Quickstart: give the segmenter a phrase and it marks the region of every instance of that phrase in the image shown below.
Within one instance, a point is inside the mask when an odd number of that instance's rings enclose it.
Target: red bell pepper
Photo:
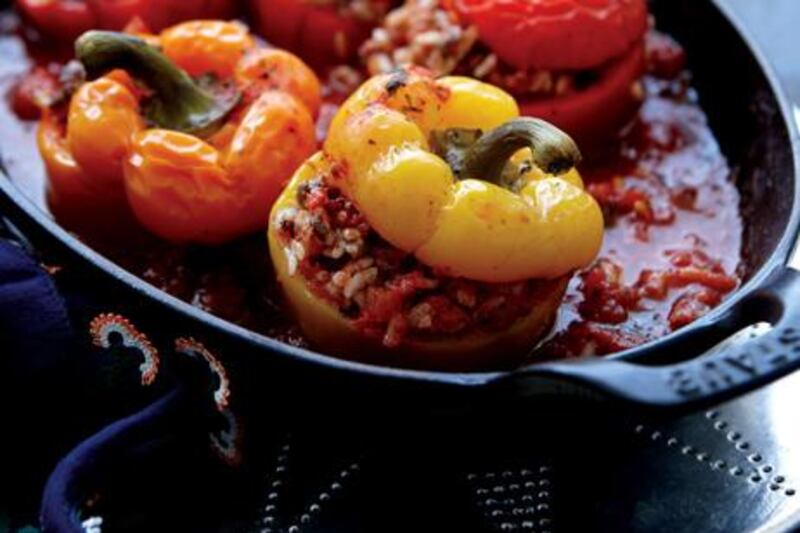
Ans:
[[[271,44],[291,51],[300,56],[311,65],[317,68],[345,63],[353,59],[360,45],[369,35],[373,27],[381,20],[382,16],[390,8],[391,0],[363,0],[362,5],[368,7],[360,12],[352,9],[343,9],[335,2],[325,5],[306,0],[249,0],[251,21],[257,31]]]
[[[591,86],[568,95],[539,99],[520,99],[521,115],[538,117],[555,124],[570,134],[585,148],[601,148],[609,135],[626,124],[639,108],[643,97],[643,90],[638,81],[645,69],[645,48],[637,46],[602,71],[599,77]]]
[[[644,37],[648,26],[647,0],[448,0],[449,7],[456,12],[464,23],[473,25],[478,29],[479,39],[502,61],[520,70],[534,69],[561,72],[591,71],[596,79],[587,85],[565,95],[542,98],[519,98],[522,114],[542,118],[557,125],[572,135],[583,145],[593,145],[597,140],[606,138],[629,120],[638,108],[643,95],[638,80],[645,71]]]
[[[500,59],[518,68],[559,69],[580,69],[593,68],[625,53],[633,44],[641,39],[647,27],[648,12],[645,0],[452,0],[453,7],[469,23],[477,26],[480,37]]]
[[[17,6],[21,14],[46,37],[60,41],[71,41],[87,30],[96,28],[119,30],[123,28],[135,17],[139,17],[150,30],[159,31],[165,27],[186,20],[204,18],[232,18],[238,13],[237,0],[17,0]]]

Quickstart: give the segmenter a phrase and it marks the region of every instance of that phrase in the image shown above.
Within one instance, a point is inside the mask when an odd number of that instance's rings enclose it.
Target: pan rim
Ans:
[[[20,218],[26,218],[70,253],[119,284],[189,321],[212,328],[217,335],[231,338],[274,356],[288,359],[295,363],[309,364],[328,370],[357,374],[366,377],[465,387],[480,386],[512,371],[497,371],[465,373],[397,368],[349,360],[294,346],[246,328],[202,310],[159,289],[120,266],[93,249],[63,228],[46,212],[34,204],[11,180],[6,169],[0,166],[4,179],[0,179],[0,191],[6,211],[16,211]],[[746,295],[758,289],[777,269],[784,268],[800,236],[800,137],[796,123],[792,119],[791,105],[771,63],[767,60],[761,47],[732,8],[715,0],[712,4],[718,13],[736,32],[745,44],[765,78],[777,105],[782,123],[789,137],[795,186],[791,215],[783,235],[768,259],[743,286],[712,311],[685,328],[631,349],[606,357],[610,360],[618,359],[634,361],[660,343],[670,342],[691,334],[692,330],[717,320]],[[524,367],[535,368],[538,362]]]

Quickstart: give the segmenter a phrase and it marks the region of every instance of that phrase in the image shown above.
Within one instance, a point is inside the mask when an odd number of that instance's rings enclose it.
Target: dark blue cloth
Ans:
[[[75,375],[68,359],[75,349],[75,341],[64,301],[58,293],[52,279],[36,262],[10,241],[0,240],[0,392],[0,413],[4,453],[0,454],[0,469],[4,481],[0,485],[0,498],[20,516],[29,516],[38,506],[39,493],[44,480],[61,454],[66,451],[76,437],[77,426],[66,423],[67,415],[73,412],[75,396],[68,393],[69,383]]]
[[[110,425],[80,444],[61,460],[46,485],[42,502],[41,525],[47,531],[82,532],[84,523],[102,524],[102,518],[82,516],[84,499],[97,487],[107,484],[110,476],[117,475],[120,463],[138,464],[149,459],[151,454],[174,435],[175,428],[171,426],[185,396],[185,389],[177,388],[143,410]]]
[[[45,373],[55,365],[62,365],[74,342],[71,328],[64,301],[58,293],[51,277],[16,245],[9,241],[0,241],[0,349],[5,356],[0,361],[2,376],[33,383],[40,374]],[[22,356],[11,358],[12,354]]]
[[[52,275],[16,243],[0,238],[0,443],[0,529],[37,525],[40,517],[47,531],[82,531],[81,523],[95,506],[107,509],[110,504],[99,497],[110,485],[117,484],[116,494],[130,495],[130,501],[148,501],[147,509],[162,510],[165,502],[175,505],[181,500],[158,492],[166,490],[184,494],[195,503],[211,493],[189,473],[209,470],[208,429],[202,415],[206,402],[197,399],[197,387],[183,386],[163,364],[155,384],[143,387],[140,374],[141,354],[119,345],[105,350],[93,346],[86,324],[102,309],[113,309],[113,302],[97,302],[87,295],[86,280],[82,273],[73,280],[68,273]],[[114,529],[149,529],[143,513],[132,515]]]

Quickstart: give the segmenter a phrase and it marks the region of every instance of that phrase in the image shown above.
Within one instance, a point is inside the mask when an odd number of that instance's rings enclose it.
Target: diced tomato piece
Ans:
[[[683,295],[674,303],[668,317],[668,321],[671,329],[676,330],[693,322],[708,312],[714,307],[720,303],[722,296],[719,292],[711,289],[700,289]]]
[[[60,84],[56,74],[46,67],[35,67],[18,81],[13,88],[10,96],[12,108],[17,116],[23,120],[37,120],[41,115],[41,109],[52,101],[60,91]]]
[[[596,355],[605,355],[633,348],[647,342],[649,339],[623,326],[609,326],[588,322],[574,322],[567,329],[554,340],[550,349],[560,357],[578,357]]]
[[[729,292],[736,288],[738,281],[734,278],[723,273],[713,272],[705,269],[694,267],[687,267],[674,270],[670,273],[674,286],[688,285],[694,283],[699,284],[723,293]]]
[[[665,272],[653,271],[648,269],[642,271],[637,281],[636,286],[642,295],[647,298],[657,300],[662,300],[666,298],[669,289]]]
[[[622,278],[622,267],[608,259],[602,258],[593,267],[583,274],[580,289],[585,299],[579,304],[578,309],[582,317],[588,320],[611,324],[618,324],[627,320],[629,311],[634,309],[638,302],[638,296],[633,289],[624,285]]]

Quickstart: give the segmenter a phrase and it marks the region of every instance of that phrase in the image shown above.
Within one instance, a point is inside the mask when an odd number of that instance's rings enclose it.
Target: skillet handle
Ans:
[[[546,391],[562,394],[578,394],[596,399],[611,398],[647,407],[678,408],[713,404],[760,387],[800,368],[800,272],[788,268],[781,271],[762,288],[747,295],[721,320],[727,324],[739,324],[734,330],[763,321],[771,323],[773,328],[762,336],[748,338],[722,349],[712,349],[691,359],[669,364],[641,363],[620,359],[588,358],[544,363],[520,370],[500,379],[503,385],[510,385],[514,394],[520,396],[538,395]],[[659,360],[675,360],[678,350],[689,350],[678,341],[663,346],[657,354]],[[710,327],[701,327],[689,334],[691,343],[692,334],[699,336],[707,335]]]

